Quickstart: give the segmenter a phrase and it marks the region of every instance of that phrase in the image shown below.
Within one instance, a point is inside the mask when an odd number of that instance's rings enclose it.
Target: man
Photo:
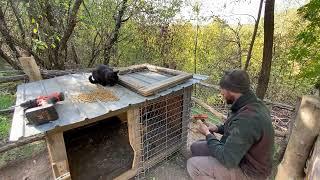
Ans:
[[[192,179],[200,180],[213,179],[239,180],[244,179],[265,179],[270,175],[272,167],[272,162],[274,139],[274,132],[269,111],[262,101],[258,99],[254,93],[250,89],[250,82],[248,74],[244,71],[240,70],[234,70],[225,73],[220,82],[221,93],[228,104],[232,104],[230,113],[224,124],[219,126],[213,125],[209,125],[198,120],[199,132],[206,136],[206,140],[196,142],[191,145],[191,152],[193,157],[188,160],[187,165],[188,172]],[[219,141],[213,133],[218,133],[223,135]]]

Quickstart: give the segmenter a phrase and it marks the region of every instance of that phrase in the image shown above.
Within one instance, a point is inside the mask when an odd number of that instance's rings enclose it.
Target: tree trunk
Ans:
[[[320,123],[319,119],[320,115],[320,99],[314,96],[303,96],[301,102],[297,117],[293,126],[292,133],[290,137],[288,145],[286,149],[284,157],[282,161],[278,167],[278,171],[276,176],[276,180],[288,179],[292,179],[294,180],[299,179],[303,179],[305,176],[304,172],[304,168],[306,164],[306,161],[316,139],[319,134],[320,128]]]
[[[76,0],[74,4],[71,12],[68,18],[68,22],[67,26],[64,31],[63,35],[59,44],[55,49],[54,52],[54,58],[57,63],[55,66],[55,68],[62,69],[64,69],[65,57],[66,59],[67,54],[63,54],[67,48],[67,43],[71,36],[73,32],[77,22],[77,16],[79,8],[83,1],[84,0]]]
[[[104,48],[104,64],[109,64],[111,55],[111,51],[114,44],[117,42],[119,34],[120,29],[123,22],[128,20],[129,19],[123,20],[123,18],[124,14],[127,8],[127,1],[129,0],[122,0],[120,9],[116,18],[115,19],[116,22],[115,27],[111,34],[107,40],[107,41]]]
[[[19,59],[20,55],[15,45],[14,40],[13,40],[7,25],[4,14],[0,6],[0,32],[5,40],[6,44],[7,43],[11,50],[14,54],[17,59],[18,57]]]
[[[257,17],[255,24],[255,25],[251,41],[248,52],[246,61],[244,69],[246,72],[249,66],[250,61],[252,54],[252,52],[253,48],[257,33],[259,25],[261,14],[263,4],[264,0],[261,0],[260,3],[260,4]]]
[[[22,22],[21,17],[17,8],[18,4],[19,3],[15,4],[16,3],[12,0],[9,0],[10,5],[16,18],[20,32],[21,36],[24,42],[26,35],[25,37],[25,32]]]
[[[198,23],[197,21],[196,32],[195,42],[194,49],[194,72],[196,75],[197,71],[197,55],[198,41],[199,27]]]
[[[21,70],[21,68],[17,62],[11,59],[11,57],[10,57],[6,54],[5,53],[1,48],[0,46],[0,57],[4,59],[11,67],[17,70]]]
[[[73,57],[74,62],[78,65],[79,63],[80,65],[80,61],[77,54],[76,49],[74,45],[74,44],[71,45]]]
[[[258,84],[256,92],[257,96],[261,99],[263,99],[266,93],[268,86],[270,76],[271,68],[272,57],[274,33],[274,8],[275,0],[266,0],[265,8],[264,27],[264,40],[263,57],[262,64],[258,81]]]

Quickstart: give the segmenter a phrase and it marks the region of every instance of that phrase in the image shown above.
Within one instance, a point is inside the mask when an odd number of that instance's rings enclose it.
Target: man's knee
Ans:
[[[198,145],[197,147],[197,142],[195,142],[191,144],[190,149],[192,154],[194,154],[196,152]]]
[[[193,156],[209,156],[209,150],[207,144],[208,143],[204,140],[205,141],[197,141],[191,144],[190,148],[192,155]]]
[[[187,170],[191,178],[193,179],[197,176],[199,175],[198,168],[196,168],[196,163],[197,165],[196,161],[196,157],[191,157],[193,158],[189,158],[187,161]]]
[[[202,156],[200,157],[193,157],[187,160],[187,169],[188,173],[193,180],[209,180],[213,179],[212,175],[212,164],[209,163],[210,160],[209,159],[211,158]]]

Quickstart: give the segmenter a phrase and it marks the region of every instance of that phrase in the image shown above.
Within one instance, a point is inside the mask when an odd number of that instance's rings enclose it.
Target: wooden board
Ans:
[[[144,96],[150,96],[155,94],[163,90],[170,88],[186,81],[191,78],[192,78],[192,74],[166,68],[159,67],[147,64],[139,65],[129,67],[124,69],[120,69],[119,76],[119,83],[124,86]]]
[[[142,144],[140,135],[139,118],[140,120],[139,111],[139,107],[132,107],[128,110],[127,115],[127,120],[129,137],[129,141],[132,148],[134,152],[134,157],[132,165],[132,169],[122,174],[116,178],[115,179],[123,180],[128,179],[130,179],[135,176],[138,172],[141,161],[141,154]]]
[[[20,57],[19,60],[24,72],[28,75],[30,81],[37,81],[42,79],[42,78],[39,67],[37,65],[35,61],[34,57]]]
[[[57,179],[61,177],[62,176],[64,176],[69,173],[69,167],[67,155],[64,140],[63,133],[56,133],[54,134],[47,134],[46,137],[47,146],[49,154],[50,161],[52,166],[54,178]],[[71,179],[70,175],[68,179]]]
[[[137,107],[132,107],[127,113],[128,116],[127,121],[128,125],[129,141],[132,148],[134,152],[134,158],[132,166],[132,169],[138,168],[140,162],[141,156],[141,151],[142,147],[141,140],[139,122],[140,117],[139,114],[139,108]]]

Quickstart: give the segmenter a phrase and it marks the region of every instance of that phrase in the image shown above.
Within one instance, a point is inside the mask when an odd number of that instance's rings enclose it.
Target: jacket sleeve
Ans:
[[[222,134],[223,136],[224,132],[224,124],[220,124],[222,125],[217,125],[218,128],[217,133]]]
[[[218,160],[223,165],[228,168],[233,168],[238,167],[241,160],[253,144],[254,144],[255,140],[259,138],[259,134],[257,128],[251,128],[253,124],[250,124],[248,120],[243,119],[239,120],[234,120],[230,126],[230,134],[226,140],[225,144],[221,143],[214,135],[210,134],[206,137],[207,142],[210,154]]]

